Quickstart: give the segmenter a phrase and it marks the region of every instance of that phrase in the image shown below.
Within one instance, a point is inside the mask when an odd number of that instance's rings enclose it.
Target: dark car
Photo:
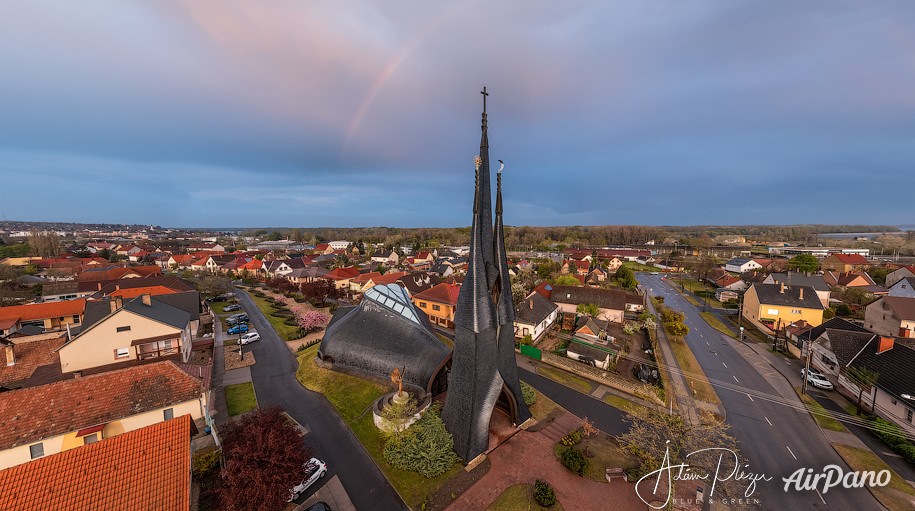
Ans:
[[[318,502],[303,510],[306,511],[332,511],[328,504],[324,502]]]

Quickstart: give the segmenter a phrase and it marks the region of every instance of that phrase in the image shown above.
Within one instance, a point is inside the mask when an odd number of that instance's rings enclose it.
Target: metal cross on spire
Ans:
[[[483,113],[486,113],[486,98],[489,94],[487,91],[485,85],[481,93],[483,96]]]

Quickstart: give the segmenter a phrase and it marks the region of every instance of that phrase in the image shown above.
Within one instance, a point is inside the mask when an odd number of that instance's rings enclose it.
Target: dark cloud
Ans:
[[[145,222],[178,225],[466,225],[469,221],[472,160],[479,143],[480,86],[489,86],[492,157],[506,160],[507,221],[512,224],[898,222],[915,214],[915,206],[903,201],[849,208],[847,203],[860,199],[862,180],[873,190],[883,189],[879,183],[906,179],[911,170],[915,129],[915,5],[905,2],[799,4],[795,2],[458,2],[446,3],[268,4],[178,0],[141,5],[82,2],[77,5],[29,2],[6,8],[0,23],[0,112],[0,167],[9,186],[28,188],[43,179],[47,201],[16,194],[4,207],[7,218]]]

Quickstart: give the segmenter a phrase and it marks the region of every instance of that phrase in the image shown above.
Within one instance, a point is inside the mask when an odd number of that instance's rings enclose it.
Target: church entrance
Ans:
[[[508,388],[503,384],[499,397],[491,415],[489,429],[489,443],[487,452],[491,451],[500,445],[517,432],[517,427],[515,423],[517,419],[517,407],[514,398]]]

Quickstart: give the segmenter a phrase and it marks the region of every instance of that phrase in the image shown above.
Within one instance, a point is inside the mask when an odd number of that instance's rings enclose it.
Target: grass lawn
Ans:
[[[597,435],[582,440],[576,447],[580,450],[585,451],[589,464],[586,469],[583,477],[599,482],[606,482],[606,468],[617,468],[628,469],[638,467],[638,461],[632,458],[627,454],[613,441],[602,435]],[[569,448],[557,442],[554,446],[554,454],[558,461],[563,452]]]
[[[698,301],[691,295],[687,295],[685,294],[683,295],[682,295],[689,303],[696,307],[702,307],[702,304]]]
[[[487,509],[487,511],[538,511],[542,510],[559,511],[564,511],[561,503],[557,500],[556,504],[548,508],[542,507],[534,501],[533,496],[534,486],[529,484],[522,483],[509,486]]]
[[[622,397],[611,394],[606,394],[603,399],[604,402],[622,411],[635,416],[640,416],[642,417],[647,416],[648,409],[642,405],[634,403]]]
[[[627,267],[635,272],[645,271],[643,272],[659,272],[660,270],[653,266],[645,265],[640,263],[628,261],[622,264],[622,266]]]
[[[555,410],[560,409],[559,405],[554,402],[538,391],[535,390],[536,394],[536,399],[533,405],[530,406],[529,409],[533,417],[539,421],[542,420]]]
[[[891,474],[889,486],[883,487],[868,488],[884,506],[892,511],[912,510],[911,496],[915,496],[915,488],[906,483],[904,479],[896,473],[884,462],[871,451],[848,446],[836,443],[832,444],[853,471],[872,471],[889,470]]]
[[[542,364],[537,369],[537,373],[566,386],[570,387],[583,393],[590,393],[592,389],[592,385],[590,381],[568,372]]]
[[[795,388],[796,391],[809,410],[811,411],[816,421],[820,427],[834,431],[844,432],[848,430],[838,421],[834,419],[826,409],[807,394],[800,394],[800,388]]]
[[[687,374],[684,375],[693,391],[694,397],[706,402],[716,404],[721,403],[712,386],[709,384],[708,379],[689,347],[685,341],[679,342],[671,341],[669,344],[673,352],[680,370]]]
[[[686,288],[685,289],[694,293],[705,291],[715,292],[715,288],[703,282],[689,279],[678,279],[673,282],[675,283],[674,287],[681,286],[680,289]],[[709,296],[707,299],[711,307],[722,308],[725,306],[713,296]],[[701,306],[701,302],[694,300],[690,300],[694,305]],[[687,296],[688,299],[692,297]]]
[[[427,478],[418,473],[398,469],[388,464],[383,458],[384,436],[374,425],[371,412],[367,410],[376,399],[389,390],[381,385],[365,380],[315,366],[313,361],[318,349],[318,345],[314,345],[298,353],[299,366],[296,378],[308,389],[324,394],[353,432],[394,487],[409,506],[414,509],[420,509],[426,498],[464,468],[458,462],[446,473],[434,478]]]
[[[252,410],[257,407],[257,401],[252,382],[243,383],[225,386],[225,393],[228,406],[228,412],[231,417]]]
[[[271,315],[274,310],[267,301],[266,298],[260,298],[250,293],[250,297],[273,327],[282,340],[294,340],[299,338],[299,327],[287,325],[284,322],[286,318],[276,317]]]
[[[720,320],[713,313],[709,312],[700,312],[700,316],[713,328],[726,335],[730,337],[734,337],[734,333]]]
[[[747,321],[741,323],[744,328],[744,341],[755,341],[759,343],[768,344],[773,343],[760,330]],[[737,317],[728,316],[728,320],[737,328]]]
[[[233,313],[224,311],[224,308],[230,305],[237,304],[237,301],[233,299],[232,301],[218,302],[210,302],[209,305],[215,315],[220,315]]]

